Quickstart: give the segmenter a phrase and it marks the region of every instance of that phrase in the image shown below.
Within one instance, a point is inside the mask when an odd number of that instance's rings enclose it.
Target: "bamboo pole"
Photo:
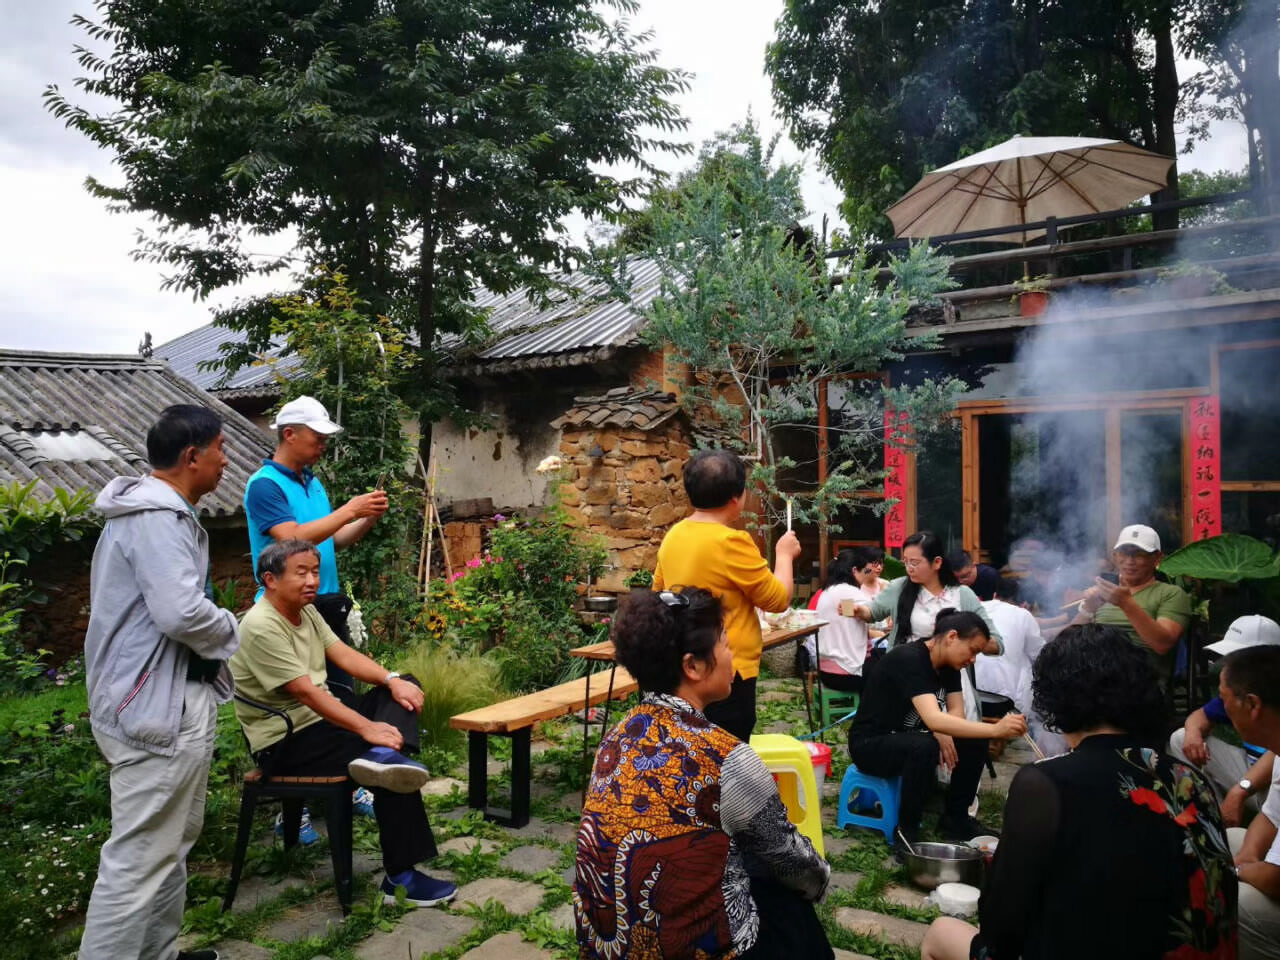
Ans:
[[[418,582],[421,593],[425,597],[429,591],[430,577],[430,560],[432,551],[434,530],[439,518],[435,516],[434,499],[434,488],[438,467],[435,444],[433,441],[429,455],[432,467],[429,471],[418,453],[417,463],[423,477],[425,486],[423,533],[420,545],[420,553],[418,573]]]

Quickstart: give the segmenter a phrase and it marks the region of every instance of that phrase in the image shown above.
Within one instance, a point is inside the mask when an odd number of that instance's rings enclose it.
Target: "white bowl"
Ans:
[[[972,885],[961,883],[949,882],[940,884],[931,895],[940,910],[948,915],[964,917],[972,916],[977,912],[980,895],[980,890]]]

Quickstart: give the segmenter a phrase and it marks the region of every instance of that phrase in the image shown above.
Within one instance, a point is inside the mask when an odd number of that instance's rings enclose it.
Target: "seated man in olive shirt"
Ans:
[[[1189,595],[1176,586],[1156,579],[1156,569],[1163,557],[1159,535],[1152,527],[1134,524],[1123,528],[1114,547],[1113,558],[1119,578],[1119,584],[1098,577],[1088,590],[1072,624],[1094,622],[1119,627],[1135,643],[1146,648],[1163,689],[1167,692],[1173,676],[1178,642],[1191,619],[1191,601]]]
[[[345,774],[372,790],[386,876],[381,883],[384,902],[395,903],[397,888],[404,887],[408,902],[427,907],[453,899],[456,886],[418,871],[415,864],[436,856],[436,846],[419,790],[429,777],[425,768],[400,752],[417,752],[418,718],[425,697],[414,679],[390,672],[337,638],[313,604],[319,586],[319,552],[309,540],[285,539],[268,544],[259,555],[257,573],[265,594],[245,615],[240,627],[241,647],[229,663],[240,694],[287,713],[294,731],[287,737],[284,719],[236,701],[236,712],[256,761],[276,774],[327,776]],[[375,689],[359,698],[341,685],[330,690],[325,670],[329,661]]]

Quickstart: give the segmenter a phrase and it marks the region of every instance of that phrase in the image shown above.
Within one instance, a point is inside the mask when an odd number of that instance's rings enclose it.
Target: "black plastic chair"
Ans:
[[[240,817],[229,885],[222,906],[223,913],[230,910],[237,891],[252,830],[254,813],[259,801],[282,800],[284,844],[288,848],[298,844],[301,814],[305,801],[315,799],[324,802],[336,892],[344,915],[350,914],[353,894],[352,839],[353,806],[352,794],[357,784],[347,776],[275,776],[271,774],[269,761],[245,774],[243,781]],[[286,740],[293,735],[293,724],[287,713],[236,693],[236,700],[261,711],[281,717],[286,723]]]

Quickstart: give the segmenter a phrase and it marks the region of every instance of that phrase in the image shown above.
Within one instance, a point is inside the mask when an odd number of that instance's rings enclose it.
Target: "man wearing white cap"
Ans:
[[[1185,592],[1174,585],[1156,580],[1155,573],[1162,556],[1159,534],[1149,526],[1135,524],[1123,527],[1113,549],[1113,560],[1119,576],[1118,584],[1098,577],[1088,590],[1073,623],[1097,622],[1121,628],[1136,643],[1147,648],[1163,688],[1167,693],[1173,676],[1177,645],[1191,618],[1191,599]]]
[[[1221,697],[1216,697],[1187,716],[1183,728],[1172,733],[1169,743],[1171,753],[1203,769],[1218,796],[1224,822],[1229,827],[1241,826],[1246,805],[1256,814],[1266,798],[1274,769],[1274,752],[1248,742],[1238,747],[1212,733],[1214,724],[1231,724]],[[1256,645],[1280,645],[1280,625],[1265,616],[1252,615],[1237,618],[1227,630],[1222,640],[1204,647],[1211,653],[1221,656]]]

